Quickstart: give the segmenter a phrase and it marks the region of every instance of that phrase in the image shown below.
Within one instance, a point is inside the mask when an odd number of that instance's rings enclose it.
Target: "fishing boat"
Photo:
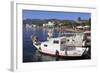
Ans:
[[[89,48],[87,47],[85,47],[86,42],[85,41],[84,39],[83,41],[84,37],[84,33],[72,33],[74,34],[70,33],[72,34],[68,34],[65,36],[56,37],[56,38],[50,36],[48,40],[43,42],[40,42],[36,36],[33,36],[32,39],[33,44],[37,49],[39,52],[50,55],[56,56],[57,55],[63,57],[79,57],[83,56],[84,53],[88,52]]]

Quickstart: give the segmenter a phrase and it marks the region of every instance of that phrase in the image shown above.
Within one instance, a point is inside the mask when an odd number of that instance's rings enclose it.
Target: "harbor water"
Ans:
[[[68,61],[66,60],[72,60],[72,59],[68,59],[64,58],[56,57],[44,54],[43,54],[39,52],[38,51],[32,43],[31,35],[32,36],[37,36],[40,42],[46,41],[47,39],[47,34],[48,30],[51,29],[53,30],[53,37],[57,37],[63,34],[59,33],[59,31],[53,28],[50,28],[49,29],[47,28],[40,27],[34,28],[35,27],[29,28],[23,27],[23,61],[24,63],[29,62],[38,62],[53,61],[59,61],[57,60],[66,61],[64,60]],[[90,58],[86,58],[84,57],[83,59],[83,57],[79,59],[74,59],[75,60],[88,59]],[[71,32],[66,32],[67,34]]]

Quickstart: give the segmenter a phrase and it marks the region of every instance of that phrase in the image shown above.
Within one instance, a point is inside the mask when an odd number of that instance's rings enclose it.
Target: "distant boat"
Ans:
[[[83,41],[84,35],[84,33],[80,33],[76,34],[78,33],[73,33],[73,36],[71,33],[71,36],[64,36],[55,38],[51,38],[48,40],[44,42],[39,42],[37,38],[36,40],[37,37],[36,36],[32,38],[33,42],[33,44],[37,49],[39,51],[42,53],[44,53],[50,55],[54,55],[54,56],[58,55],[62,57],[80,57],[85,53],[83,52],[88,52],[89,48],[87,47],[83,47],[85,46],[85,42]]]

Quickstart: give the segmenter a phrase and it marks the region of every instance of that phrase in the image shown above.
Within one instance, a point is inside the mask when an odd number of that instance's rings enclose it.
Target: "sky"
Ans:
[[[81,17],[81,19],[86,20],[90,18],[91,18],[91,14],[89,13],[84,13],[80,12],[82,13],[78,12],[64,12],[50,11],[46,11],[32,10],[23,10],[23,19],[56,19],[69,20],[77,20],[78,17]]]

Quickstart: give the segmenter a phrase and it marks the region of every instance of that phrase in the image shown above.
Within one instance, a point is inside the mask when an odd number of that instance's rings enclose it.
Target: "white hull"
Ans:
[[[80,47],[75,47],[75,50],[71,50],[61,51],[57,51],[59,52],[59,56],[66,56],[66,57],[70,56],[74,57],[78,56],[82,56],[85,51],[88,51],[88,48]],[[33,44],[37,49],[39,51],[42,53],[44,53],[50,55],[54,55],[55,57],[56,53],[57,50],[50,49],[48,48],[49,49],[38,47],[40,46],[35,46],[37,45]]]

